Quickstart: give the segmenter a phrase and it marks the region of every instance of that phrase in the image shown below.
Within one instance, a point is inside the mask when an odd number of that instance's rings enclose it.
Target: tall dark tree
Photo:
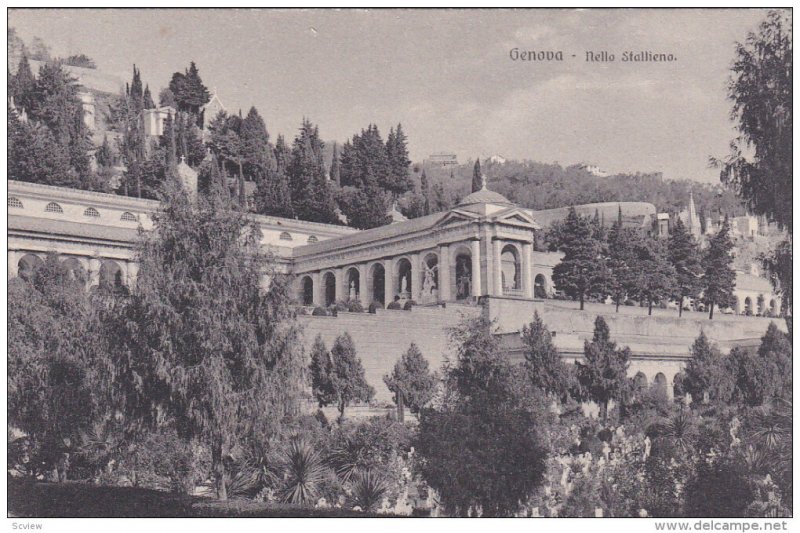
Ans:
[[[419,414],[422,408],[431,401],[435,394],[438,377],[435,372],[430,371],[428,362],[423,356],[416,344],[412,343],[409,348],[395,365],[391,374],[386,375],[382,378],[387,387],[394,395],[394,399],[398,412],[398,420],[403,423],[405,405],[413,414]]]
[[[637,270],[634,279],[632,294],[640,301],[648,303],[648,315],[652,314],[653,304],[667,301],[673,293],[675,284],[675,271],[668,259],[667,252],[662,241],[654,238],[644,238],[639,240],[634,249]]]
[[[35,122],[24,123],[20,121],[15,110],[8,105],[7,121],[8,133],[8,161],[7,170],[9,179],[57,186],[78,187],[78,180],[70,165],[69,155],[65,147],[57,142],[48,128],[42,124]]]
[[[413,189],[413,183],[410,178],[409,169],[411,162],[409,158],[407,146],[407,138],[402,128],[402,125],[398,123],[396,129],[391,129],[386,142],[386,148],[388,160],[390,180],[384,186],[396,197],[401,195]]]
[[[621,206],[617,218],[608,233],[607,248],[607,264],[609,272],[608,289],[609,294],[616,306],[616,311],[619,312],[619,307],[633,292],[637,273],[639,269],[637,261],[638,257],[635,251],[637,244],[641,239],[640,233],[635,228],[627,228],[623,226]]]
[[[271,266],[260,250],[260,232],[245,213],[216,191],[199,197],[195,206],[177,181],[170,180],[160,210],[153,215],[155,230],[145,235],[136,252],[140,266],[136,286],[115,327],[119,345],[113,350],[120,390],[125,399],[124,412],[154,425],[163,417],[174,422],[182,436],[197,439],[209,449],[218,498],[227,498],[227,457],[245,436],[259,435],[262,439],[274,438],[286,416],[295,412],[304,374],[299,329],[293,321],[287,282],[275,275],[268,291],[263,286],[264,269]]]
[[[604,422],[608,417],[608,405],[611,400],[620,401],[625,393],[627,385],[627,372],[631,355],[629,348],[618,349],[616,343],[610,340],[610,331],[604,319],[599,315],[595,321],[593,338],[591,342],[585,340],[584,349],[584,360],[575,360],[577,378],[580,385],[580,396],[598,403]]]
[[[276,141],[273,158],[275,163],[263,179],[257,181],[254,196],[255,211],[261,214],[293,218],[294,214],[288,175],[288,166],[291,159],[291,150],[286,144],[283,136],[279,135]]]
[[[326,174],[323,158],[323,143],[320,139],[318,129],[308,119],[304,119],[300,130],[293,143],[292,150],[292,156],[287,169],[290,182],[291,197],[295,216],[303,220],[328,223],[339,223],[333,193]]]
[[[156,107],[151,93],[148,85],[146,85],[143,94],[142,98],[143,102],[143,109],[153,109]]]
[[[790,10],[774,10],[769,13],[756,32],[749,32],[744,43],[737,43],[728,96],[733,103],[731,117],[737,124],[740,135],[731,144],[731,154],[721,164],[721,182],[733,187],[754,213],[767,216],[792,233],[792,126],[793,122],[792,87],[793,64],[792,59],[792,19]],[[745,155],[752,153],[752,159]]]
[[[330,171],[330,179],[339,186],[341,177],[340,172],[340,161],[338,144],[334,143],[333,147],[333,151],[331,164]]]
[[[524,353],[528,374],[534,386],[562,400],[566,398],[569,388],[569,370],[563,361],[560,354],[553,343],[551,335],[538,313],[535,312],[531,323],[524,326],[522,332],[522,340],[525,347]]]
[[[512,516],[542,482],[546,452],[542,439],[543,409],[527,409],[527,399],[519,394],[517,370],[500,351],[497,338],[492,334],[490,322],[484,316],[461,323],[451,334],[457,353],[454,362],[447,369],[442,401],[434,408],[421,410],[418,437],[414,444],[420,458],[420,470],[427,483],[437,491],[444,509],[452,516],[466,516],[480,508],[483,517]]]
[[[420,192],[423,198],[423,214],[427,215],[431,214],[431,192],[429,182],[425,171],[423,168],[420,178]]]
[[[269,140],[269,134],[264,121],[255,107],[251,107],[241,126],[242,150],[243,154],[245,178],[250,181],[255,181],[259,178],[267,175],[272,169],[273,164],[272,149]]]
[[[729,235],[730,227],[727,216],[721,228],[711,240],[702,261],[703,273],[702,283],[703,289],[703,300],[709,309],[709,319],[713,319],[714,306],[729,307],[735,303],[734,289],[736,276],[733,267],[733,243]]]
[[[693,404],[705,403],[710,400],[715,401],[727,402],[730,398],[733,388],[733,380],[728,362],[716,346],[709,341],[705,333],[701,331],[700,335],[694,342],[690,350],[690,358],[684,371],[685,377],[682,383],[685,391],[691,394]]]
[[[473,169],[472,183],[471,188],[471,192],[476,192],[480,190],[483,186],[483,179],[480,162],[480,158],[476,158]]]
[[[574,208],[570,208],[567,216],[560,228],[558,236],[554,236],[555,246],[564,253],[564,258],[553,268],[553,279],[555,287],[580,302],[580,309],[584,310],[584,302],[587,296],[600,296],[607,290],[608,274],[604,264],[603,249],[603,244],[596,239],[592,224],[590,219],[578,215]]]
[[[683,303],[685,298],[697,298],[702,290],[702,276],[703,272],[699,247],[693,236],[687,231],[681,219],[677,218],[676,222],[670,233],[668,244],[668,258],[675,271],[675,278],[674,291],[672,296],[678,300],[679,316],[682,316]]]
[[[188,112],[199,119],[199,115],[201,107],[210,101],[210,95],[199,74],[199,70],[193,61],[187,69],[183,73],[175,72],[169,84],[169,89],[174,96],[177,106],[179,110]]]
[[[24,109],[28,111],[31,109],[32,101],[36,81],[30,66],[27,56],[23,54],[18,65],[16,73],[10,79],[9,96],[13,97],[15,106],[19,109]]]
[[[369,402],[375,394],[374,388],[366,382],[363,366],[357,354],[354,342],[348,332],[337,337],[330,352],[327,367],[323,356],[318,357],[318,363],[312,358],[312,377],[316,371],[319,380],[315,382],[315,386],[321,393],[315,396],[321,406],[335,404],[340,414],[339,419],[344,420],[346,408],[355,401]],[[315,346],[315,354],[324,348],[324,343],[321,347]],[[314,369],[319,365],[320,371]]]

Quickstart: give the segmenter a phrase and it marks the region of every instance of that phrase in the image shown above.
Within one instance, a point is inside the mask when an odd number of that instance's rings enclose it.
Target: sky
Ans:
[[[671,9],[655,10],[258,10],[9,10],[9,23],[28,44],[35,35],[44,39],[56,57],[81,52],[94,59],[99,69],[128,80],[134,62],[156,96],[173,74],[195,61],[205,84],[216,92],[230,113],[255,106],[264,118],[273,140],[279,132],[292,139],[304,116],[318,124],[322,139],[341,142],[375,122],[385,138],[390,127],[402,122],[413,161],[420,161],[435,152],[455,152],[461,161],[494,155],[562,164],[591,163],[609,172],[662,172],[666,178],[717,182],[718,172],[708,167],[709,156],[724,156],[735,131],[726,94],[735,45],[756,28],[767,12],[754,9],[708,10]],[[514,48],[525,51],[562,51],[563,61],[513,61],[510,52]],[[673,54],[675,62],[621,62],[625,50]],[[615,62],[586,62],[586,51],[614,53]]]

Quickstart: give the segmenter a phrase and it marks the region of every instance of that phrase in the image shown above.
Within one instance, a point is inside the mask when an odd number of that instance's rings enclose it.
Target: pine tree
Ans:
[[[563,400],[567,395],[569,388],[569,371],[552,341],[551,335],[537,312],[535,312],[531,323],[524,326],[522,332],[522,340],[525,347],[525,365],[528,375],[534,386]]]
[[[480,190],[483,186],[483,179],[482,175],[480,162],[480,158],[476,158],[473,169],[472,185],[471,192],[476,192]]]
[[[147,85],[144,90],[143,97],[143,109],[153,109],[156,107],[149,88],[149,85]]]
[[[339,420],[344,420],[346,408],[354,401],[359,400],[365,402],[371,400],[375,393],[374,388],[367,383],[361,361],[357,355],[355,346],[352,338],[347,332],[337,337],[331,350],[330,386],[334,399],[332,403],[336,404],[340,414]]]
[[[334,143],[333,147],[333,151],[331,164],[330,171],[330,177],[332,181],[338,185],[340,185],[341,176],[340,175],[340,165],[338,147],[337,143]]]
[[[172,77],[169,86],[179,110],[188,112],[199,119],[200,108],[210,101],[210,95],[207,89],[203,84],[202,80],[199,75],[199,71],[194,62],[192,60],[188,69],[183,73],[175,72]]]
[[[732,306],[735,301],[734,291],[735,287],[735,273],[732,267],[733,261],[732,253],[733,245],[729,235],[730,227],[727,216],[721,228],[711,240],[702,261],[703,273],[702,283],[703,289],[703,301],[709,308],[709,319],[713,319],[714,306],[727,307]]]
[[[430,371],[428,362],[423,356],[416,344],[412,343],[394,367],[392,373],[383,377],[384,382],[389,390],[394,394],[394,400],[398,410],[398,421],[404,422],[404,409],[407,405],[412,413],[417,414],[434,396],[438,379],[437,373]]]
[[[291,156],[291,151],[286,144],[283,136],[279,134],[274,151],[275,163],[265,177],[257,182],[254,197],[255,211],[261,214],[290,218],[294,218],[291,195],[287,173],[287,169]]]
[[[636,275],[639,270],[636,252],[637,243],[641,238],[639,232],[632,228],[624,228],[622,221],[622,212],[620,207],[618,217],[608,233],[608,243],[607,250],[609,277],[608,290],[609,294],[616,305],[616,311],[619,312],[619,307],[633,291]]]
[[[648,302],[648,315],[652,314],[653,303],[659,303],[668,299],[674,293],[675,279],[675,271],[668,259],[666,251],[661,241],[654,238],[646,238],[638,241],[634,249],[636,257],[636,271],[632,287],[634,296],[641,302]]]
[[[9,91],[9,95],[13,97],[15,106],[19,109],[24,109],[30,112],[34,89],[36,84],[36,80],[32,72],[27,56],[23,54],[18,65],[16,73],[13,77],[9,76],[10,86]]]
[[[702,290],[702,268],[699,247],[693,236],[687,231],[682,221],[678,218],[671,232],[668,242],[668,258],[676,273],[673,297],[678,300],[679,316],[682,315],[683,302],[685,298],[697,298]]]
[[[389,223],[388,208],[393,180],[391,167],[386,148],[382,140],[377,126],[370,124],[367,129],[354,136],[351,143],[345,143],[340,160],[340,172],[342,187],[339,203],[351,226],[361,229],[368,229]]]
[[[733,378],[730,371],[730,367],[725,358],[716,346],[711,344],[702,330],[700,334],[694,342],[690,350],[690,358],[684,371],[685,375],[683,382],[684,390],[691,394],[693,403],[706,403],[708,400],[726,402],[730,399],[733,387]]]
[[[386,143],[386,147],[390,174],[391,178],[390,182],[386,184],[386,188],[393,194],[395,198],[413,189],[413,183],[410,178],[409,169],[411,162],[409,158],[407,146],[407,138],[399,122],[396,129],[391,129]]]
[[[37,122],[21,123],[16,112],[9,104],[7,116],[8,138],[8,159],[7,170],[9,179],[57,186],[78,187],[78,176],[72,171],[67,150],[55,140],[50,130],[45,126]]]
[[[337,224],[339,221],[335,211],[336,207],[331,188],[326,175],[323,159],[323,144],[319,137],[318,127],[312,125],[308,119],[304,119],[299,133],[295,138],[292,149],[292,156],[287,169],[290,182],[290,188],[294,215],[303,220]]]
[[[337,400],[333,388],[332,376],[333,368],[330,351],[326,347],[321,335],[317,334],[311,349],[309,371],[311,379],[312,395],[321,408]]]
[[[427,215],[431,214],[431,192],[427,176],[424,168],[420,177],[420,186],[421,194],[423,198],[423,214]]]
[[[564,253],[564,258],[553,268],[553,280],[556,288],[562,291],[571,297],[579,300],[582,311],[586,297],[600,295],[607,289],[608,273],[604,267],[603,246],[594,237],[593,225],[589,219],[578,215],[574,208],[570,208],[568,214],[561,227],[561,231],[558,237],[558,249]]]
[[[616,344],[610,340],[610,331],[604,319],[599,315],[595,321],[594,332],[592,342],[585,341],[584,348],[584,361],[576,360],[577,378],[581,389],[580,394],[583,398],[596,402],[600,407],[604,422],[608,417],[608,405],[611,400],[620,400],[626,389],[627,383],[627,373],[631,353],[627,347],[623,349],[617,349]]]
[[[268,291],[263,288],[263,268],[270,264],[261,251],[259,230],[243,211],[219,194],[200,195],[194,205],[176,180],[169,181],[160,212],[153,214],[155,229],[145,235],[137,253],[140,265],[136,288],[114,328],[119,345],[113,349],[120,393],[125,399],[124,413],[153,425],[164,421],[173,424],[184,438],[195,438],[210,450],[213,476],[219,499],[226,499],[227,457],[246,437],[271,438],[278,434],[285,417],[296,412],[302,385],[304,363],[299,329],[293,318],[288,286],[283,278],[275,276]]]
[[[271,148],[268,133],[265,122],[258,112],[255,107],[251,107],[241,126],[242,147],[244,164],[244,173],[247,180],[256,181],[256,176],[265,176],[272,168]]]

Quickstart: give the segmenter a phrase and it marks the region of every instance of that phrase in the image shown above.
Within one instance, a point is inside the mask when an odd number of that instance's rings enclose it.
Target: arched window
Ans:
[[[305,276],[302,281],[302,287],[301,285],[302,292],[301,297],[303,305],[309,306],[313,304],[313,279],[309,276]]]
[[[654,385],[660,392],[667,393],[667,381],[666,377],[663,373],[659,372],[654,378]]]
[[[471,255],[467,252],[461,252],[456,255],[455,260],[455,274],[456,300],[462,300],[471,297],[473,292],[472,268]]]
[[[293,240],[291,235],[287,232],[282,232],[280,235],[280,240],[292,241]]]
[[[314,235],[312,235],[308,237],[307,242],[309,244],[318,242],[318,238]]]
[[[395,294],[389,296],[393,297],[398,295],[402,298],[410,299],[412,292],[412,263],[406,258],[402,258],[396,262],[396,281]]]
[[[23,204],[18,198],[9,196],[7,202],[7,206],[10,208],[15,208],[22,209],[24,208]]]
[[[23,279],[27,280],[31,280],[36,270],[44,264],[44,262],[39,256],[32,254],[25,254],[18,262],[18,276]]]
[[[137,217],[133,214],[129,212],[125,212],[121,215],[120,220],[128,222],[135,222],[137,221]]]
[[[356,300],[360,299],[360,271],[356,268],[351,268],[347,270],[346,277],[347,286],[345,295],[347,300]]]
[[[334,273],[328,272],[323,277],[325,292],[325,305],[329,306],[335,303],[336,299],[336,279]]]
[[[98,217],[101,215],[100,214],[96,209],[92,207],[88,207],[84,212],[84,216],[91,217]]]
[[[49,202],[45,208],[45,212],[59,213],[63,213],[63,209],[62,208],[59,204],[54,202]]]

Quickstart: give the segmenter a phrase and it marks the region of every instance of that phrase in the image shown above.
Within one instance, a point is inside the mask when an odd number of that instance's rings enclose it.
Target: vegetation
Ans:
[[[340,420],[344,420],[346,407],[354,401],[368,402],[374,395],[374,388],[367,383],[364,374],[364,369],[358,356],[352,339],[347,332],[337,337],[330,352],[326,348],[320,337],[316,339],[313,347],[310,368],[313,395],[321,407],[332,404],[337,406]]]
[[[395,365],[391,374],[384,376],[383,380],[387,387],[394,395],[394,399],[398,412],[398,418],[399,422],[404,422],[404,411],[406,404],[412,413],[418,414],[424,406],[430,402],[435,395],[438,378],[436,373],[430,371],[428,362],[423,356],[416,344],[412,343],[407,351]]]
[[[711,240],[702,261],[703,272],[703,298],[709,310],[709,319],[712,319],[715,305],[722,307],[731,307],[735,303],[733,292],[735,285],[735,273],[732,267],[733,259],[732,255],[733,245],[729,235],[730,227],[727,217],[721,228]]]

